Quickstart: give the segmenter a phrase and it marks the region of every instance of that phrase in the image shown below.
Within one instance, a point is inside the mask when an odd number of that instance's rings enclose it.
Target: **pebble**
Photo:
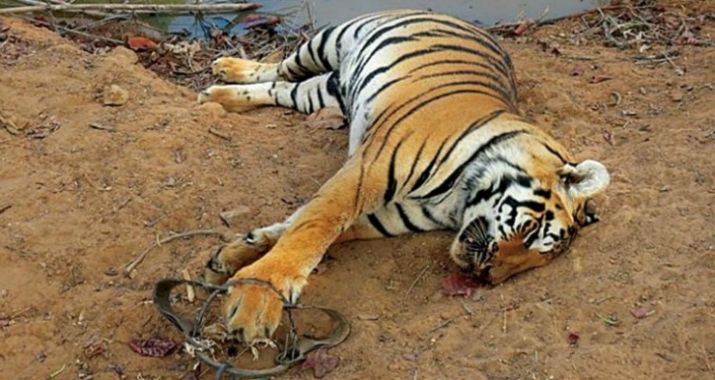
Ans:
[[[129,95],[128,91],[117,85],[111,85],[104,88],[103,97],[103,105],[108,106],[121,106],[127,103],[129,99]]]

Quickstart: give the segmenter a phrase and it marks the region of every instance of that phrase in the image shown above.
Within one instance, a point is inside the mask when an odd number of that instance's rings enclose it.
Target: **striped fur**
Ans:
[[[296,300],[308,277],[328,247],[335,242],[445,229],[458,232],[449,253],[457,264],[494,284],[529,268],[544,265],[568,247],[579,228],[595,218],[586,212],[586,200],[607,186],[609,178],[605,167],[592,160],[577,163],[561,144],[519,115],[516,103],[517,95],[512,62],[507,52],[486,32],[457,18],[419,11],[392,11],[363,16],[322,31],[279,64],[265,64],[227,57],[215,61],[213,71],[226,81],[240,84],[210,87],[199,96],[200,102],[215,101],[230,110],[238,111],[262,105],[278,105],[309,113],[326,106],[339,107],[350,125],[348,159],[342,169],[321,188],[313,199],[282,223],[258,229],[213,253],[205,274],[210,281],[221,282],[233,275],[237,278],[256,277],[270,281],[290,299]],[[247,340],[270,336],[280,319],[281,302],[268,291],[256,285],[233,286],[226,308],[227,325]]]

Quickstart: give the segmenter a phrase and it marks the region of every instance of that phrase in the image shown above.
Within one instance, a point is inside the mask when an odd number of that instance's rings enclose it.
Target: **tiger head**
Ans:
[[[588,204],[588,200],[607,186],[610,179],[607,169],[599,162],[587,160],[577,164],[566,164],[559,169],[533,176],[529,176],[519,171],[505,172],[495,177],[487,187],[483,187],[467,200],[461,229],[451,247],[450,253],[455,262],[463,268],[474,272],[475,276],[485,283],[497,284],[516,274],[535,267],[543,266],[568,249],[579,229],[598,220]]]

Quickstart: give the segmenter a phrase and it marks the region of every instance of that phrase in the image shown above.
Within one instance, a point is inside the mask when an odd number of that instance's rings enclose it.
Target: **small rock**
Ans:
[[[683,101],[684,97],[683,93],[679,91],[676,91],[671,93],[671,100],[674,102],[679,102]]]
[[[108,106],[121,106],[127,103],[129,99],[129,92],[117,85],[111,85],[104,88],[103,97],[103,105]]]
[[[224,117],[227,113],[221,104],[214,102],[207,102],[198,106],[197,109],[207,113],[211,116],[220,118]]]
[[[7,289],[0,289],[0,298],[2,298],[6,297],[9,293]]]
[[[38,363],[42,363],[47,359],[47,355],[43,352],[38,352],[34,357],[34,361]]]
[[[482,294],[478,292],[474,292],[470,297],[473,302],[479,302],[483,300],[484,298]]]
[[[644,307],[638,307],[631,310],[631,313],[635,319],[643,319],[653,314],[655,312]]]

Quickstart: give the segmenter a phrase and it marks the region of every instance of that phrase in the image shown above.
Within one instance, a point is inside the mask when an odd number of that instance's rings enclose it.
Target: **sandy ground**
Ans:
[[[451,235],[442,232],[333,246],[325,271],[312,277],[302,301],[336,308],[348,317],[354,331],[346,342],[330,351],[342,359],[331,379],[399,378],[542,379],[715,379],[715,159],[715,81],[713,48],[685,46],[677,63],[687,71],[679,77],[670,65],[634,65],[632,54],[589,41],[578,47],[568,43],[570,23],[541,28],[529,41],[504,41],[514,57],[520,83],[522,108],[581,157],[601,160],[612,170],[612,186],[597,200],[602,222],[583,230],[569,254],[545,267],[522,275],[469,299],[442,296],[441,280],[455,269],[446,255]],[[121,371],[129,379],[182,378],[195,362],[182,351],[161,359],[141,357],[128,348],[129,340],[159,335],[180,338],[148,302],[154,281],[188,270],[197,274],[207,257],[199,254],[218,242],[210,237],[172,242],[152,252],[131,280],[115,273],[159,235],[192,229],[220,227],[219,211],[240,209],[245,213],[231,229],[240,232],[284,218],[338,169],[346,152],[346,132],[304,126],[305,117],[278,109],[265,109],[238,116],[196,106],[193,92],[170,84],[135,63],[135,54],[122,48],[92,56],[54,34],[11,19],[0,19],[13,38],[0,49],[0,112],[21,130],[19,136],[0,131],[0,379],[78,378],[115,379]],[[119,107],[102,106],[102,88],[115,83],[130,93],[129,102]],[[90,359],[84,346],[93,339],[107,339],[107,351]],[[559,43],[562,56],[556,56],[534,40]],[[294,369],[285,378],[313,378],[311,372]],[[588,82],[593,74],[613,77],[597,85]],[[636,308],[648,313],[642,320],[631,315]],[[568,344],[570,332],[580,337],[576,345]],[[115,129],[111,131],[90,128],[93,123]],[[229,137],[230,141],[209,132],[210,127]],[[711,24],[703,35],[714,38]],[[614,90],[623,96],[615,106]],[[584,74],[570,75],[578,65]]]

